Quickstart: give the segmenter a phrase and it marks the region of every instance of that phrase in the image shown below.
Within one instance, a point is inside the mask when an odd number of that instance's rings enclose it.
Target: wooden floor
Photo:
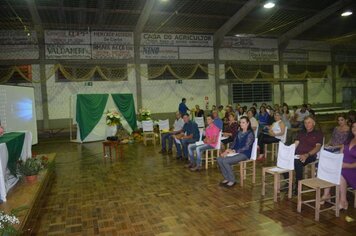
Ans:
[[[323,212],[319,223],[314,221],[314,212],[310,209],[302,208],[302,214],[297,213],[296,198],[289,200],[285,198],[275,204],[270,193],[265,198],[261,198],[261,186],[260,182],[261,164],[258,165],[258,174],[257,183],[253,186],[249,183],[243,188],[237,185],[231,189],[227,189],[218,185],[221,178],[218,168],[211,168],[207,171],[193,173],[186,169],[182,161],[176,161],[174,156],[162,156],[158,154],[159,145],[155,148],[151,146],[146,147],[142,144],[131,144],[124,147],[125,158],[111,162],[109,160],[103,161],[101,143],[76,144],[63,140],[46,140],[32,148],[39,153],[57,152],[56,169],[56,177],[49,194],[44,201],[40,212],[41,216],[34,227],[36,235],[355,235],[356,229],[356,209],[351,207],[346,211],[342,211],[340,217],[336,218],[334,213]]]

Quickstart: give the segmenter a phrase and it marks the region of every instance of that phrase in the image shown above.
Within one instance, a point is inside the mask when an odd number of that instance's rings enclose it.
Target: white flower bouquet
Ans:
[[[14,227],[13,225],[18,224],[20,223],[19,219],[15,216],[11,214],[7,214],[3,211],[0,211],[0,235],[11,235],[16,233],[17,231]]]
[[[106,115],[106,124],[109,126],[116,126],[120,124],[121,124],[121,118],[119,112],[113,109],[111,111],[107,111],[105,115]]]
[[[140,121],[151,120],[151,114],[150,110],[146,109],[147,108],[143,108],[139,110],[139,117]]]

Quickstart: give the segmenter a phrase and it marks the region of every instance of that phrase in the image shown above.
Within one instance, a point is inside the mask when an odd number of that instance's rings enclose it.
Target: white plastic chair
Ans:
[[[153,141],[154,146],[155,144],[155,133],[152,131],[154,130],[153,125],[153,121],[151,120],[147,120],[149,121],[142,121],[143,137],[144,146],[145,145],[147,145],[147,141]]]
[[[318,221],[319,219],[320,212],[328,210],[335,210],[335,214],[338,218],[339,214],[339,188],[343,158],[343,153],[338,154],[332,153],[322,149],[320,152],[320,156],[317,173],[317,178],[304,179],[299,181],[298,186],[298,200],[297,211],[301,212],[302,203],[303,204],[315,209],[315,220]],[[330,199],[335,199],[335,203],[328,201],[334,206],[320,210],[321,190],[326,188],[330,188],[335,186],[335,196],[330,197]],[[305,201],[302,200],[302,194],[311,192],[315,192],[315,199],[309,199]],[[315,202],[314,206],[309,203]],[[303,186],[307,188],[303,191]]]
[[[280,191],[280,186],[282,182],[289,182],[288,189],[288,198],[292,198],[292,184],[293,180],[294,160],[295,150],[296,146],[294,144],[287,146],[281,142],[279,142],[277,162],[277,166],[270,167],[266,167],[262,168],[262,195],[265,196],[266,180],[266,174],[271,174],[274,178],[274,201],[277,202],[278,194]],[[280,175],[284,173],[289,173],[289,178],[281,180]]]
[[[278,143],[272,143],[271,152],[271,160],[273,161],[275,160],[275,156],[277,156],[276,154],[276,150],[278,150]],[[285,127],[285,131],[281,139],[280,138],[280,142],[284,143],[284,144],[286,143],[287,135],[288,127]],[[267,144],[264,145],[266,145],[265,148],[265,155],[267,158]]]
[[[162,130],[168,130],[168,132],[170,127],[169,124],[169,119],[165,119],[167,120],[160,120],[158,121],[159,133],[159,139],[161,144],[162,132],[163,134]]]
[[[194,121],[198,126],[198,128],[205,128],[205,126],[204,117],[196,117],[195,116]]]

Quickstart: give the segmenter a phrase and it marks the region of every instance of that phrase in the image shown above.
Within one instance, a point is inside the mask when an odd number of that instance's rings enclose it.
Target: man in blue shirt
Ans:
[[[195,142],[199,141],[200,137],[200,133],[198,127],[196,123],[191,121],[189,115],[184,113],[183,117],[184,125],[182,129],[179,133],[175,135],[175,138],[179,140],[183,148],[183,153],[185,158],[187,159],[188,157],[188,145]],[[177,145],[177,159],[182,159],[182,151],[180,145]]]
[[[213,123],[214,121],[215,126],[217,126],[221,131],[223,128],[223,121],[219,118],[218,113],[218,111],[217,110],[213,110],[212,115],[212,116],[214,120]]]
[[[186,104],[186,98],[183,98],[181,103],[179,105],[178,111],[179,111],[182,117],[184,117],[182,116],[188,112],[186,111],[190,111],[190,109],[186,106],[185,102]]]

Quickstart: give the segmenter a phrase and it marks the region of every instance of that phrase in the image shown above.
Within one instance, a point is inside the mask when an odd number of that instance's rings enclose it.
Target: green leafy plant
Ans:
[[[20,161],[18,165],[18,172],[22,175],[26,176],[30,176],[37,175],[39,172],[43,167],[42,162],[40,159],[36,158],[29,158],[25,160],[27,161]]]

